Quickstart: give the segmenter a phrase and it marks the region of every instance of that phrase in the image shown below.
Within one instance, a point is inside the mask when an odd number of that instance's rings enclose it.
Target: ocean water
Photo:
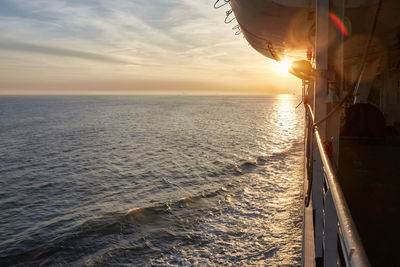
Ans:
[[[224,265],[299,266],[301,260],[303,162],[303,109],[294,109],[300,99],[290,95],[269,96],[18,96],[1,96],[0,102],[0,266],[153,266]]]

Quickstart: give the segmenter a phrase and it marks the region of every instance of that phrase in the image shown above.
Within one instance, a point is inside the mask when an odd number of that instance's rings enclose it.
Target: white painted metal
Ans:
[[[341,240],[341,247],[343,251],[346,266],[368,266],[369,264],[355,226],[346,203],[344,197],[334,173],[334,168],[331,161],[338,158],[338,144],[340,124],[340,119],[338,114],[328,119],[325,123],[315,127],[315,138],[313,142],[314,148],[313,161],[313,176],[312,205],[314,212],[314,234],[315,258],[321,257],[324,266],[337,266],[338,262],[338,234],[340,234]],[[332,3],[328,0],[317,1],[316,12],[316,37],[315,52],[316,62],[315,67],[317,75],[314,84],[313,109],[308,105],[310,114],[314,122],[319,121],[326,116],[328,105],[333,106],[335,103],[328,103],[333,100],[328,98],[328,83],[334,81],[335,77],[328,72],[329,61],[333,58],[330,54],[331,51],[327,45],[329,37],[329,26],[328,13],[330,8],[342,17],[344,16],[343,0],[339,0]],[[334,139],[333,146],[334,152],[333,158],[328,158],[322,141]],[[343,73],[343,52],[339,56],[342,71],[339,73]],[[327,185],[327,192],[324,194],[324,180]],[[333,43],[331,49],[336,49],[335,44]],[[339,89],[342,89],[342,83],[340,83]],[[343,43],[343,39],[338,41]],[[339,75],[337,78],[342,79]]]
[[[336,213],[336,211],[330,190],[328,189],[325,195],[325,199],[324,204],[325,202],[324,217],[324,267],[332,267],[337,266],[338,256],[337,244],[338,240],[337,241],[338,233],[338,219]]]
[[[314,36],[310,35],[315,25],[314,16],[314,9],[309,7],[322,1],[296,0],[230,0],[230,4],[233,10],[237,22],[244,36],[251,46],[257,51],[267,57],[276,59],[275,54],[280,58],[290,57],[293,60],[305,59],[307,50],[313,42]],[[340,21],[344,21],[347,31],[348,29],[346,56],[347,65],[351,64],[360,54],[360,49],[363,45],[358,37],[367,35],[368,33],[363,22],[365,18],[360,21],[360,16],[364,15],[368,17],[374,14],[378,0],[330,0],[331,4],[343,3],[346,9],[346,17]],[[397,13],[400,7],[400,1],[396,0],[386,0],[381,12],[386,15],[380,17],[380,24],[375,35],[379,41],[380,47],[391,47],[397,39],[398,30],[400,26],[400,18]],[[331,30],[337,29],[338,25],[332,25]],[[274,53],[272,53],[270,47],[273,47]]]
[[[317,127],[315,129],[315,137],[321,156],[323,163],[326,176],[326,181],[331,192],[343,237],[347,251],[347,255],[346,255],[349,259],[351,266],[370,266],[369,262],[364,249],[356,227],[351,215],[350,211],[345,200],[345,198],[338,181],[334,173],[332,165],[329,159],[324,150],[323,142],[321,136]]]
[[[315,79],[314,88],[314,112],[315,120],[318,121],[323,118],[326,114],[326,105],[328,101],[327,95],[328,91],[328,78],[327,80],[329,48],[328,46],[329,34],[329,18],[328,14],[330,1],[328,0],[321,0],[317,1],[316,12],[316,27],[315,50],[315,69],[318,74]],[[323,126],[321,126],[321,131],[323,139],[325,136],[325,132]]]
[[[304,208],[303,230],[302,255],[302,266],[313,267],[315,266],[315,257],[314,238],[313,219],[312,210],[312,206],[309,206]],[[306,179],[304,186],[304,192],[307,192],[308,185],[308,181]]]
[[[345,22],[344,9],[352,5],[356,7],[373,4],[378,0],[318,0],[314,1],[292,0],[231,0],[231,5],[244,36],[257,51],[269,57],[273,57],[269,45],[273,46],[275,52],[280,56],[289,50],[291,44],[300,49],[299,57],[304,59],[305,53],[301,50],[311,45],[300,40],[312,41],[314,37],[309,35],[296,35],[302,37],[291,43],[285,39],[291,31],[303,33],[302,29],[311,30],[310,25],[315,23],[315,77],[307,89],[311,90],[308,101],[313,107],[308,106],[313,122],[320,121],[327,115],[328,108],[335,105],[333,98],[328,97],[329,88],[328,83],[336,82],[341,91],[343,87],[342,77],[333,75],[329,71],[328,66],[333,63],[333,58],[338,62],[341,69],[338,73],[343,74],[345,59],[343,52],[337,54],[337,45],[328,46],[329,35],[332,29],[329,24],[329,11],[334,12]],[[338,163],[338,147],[340,119],[338,112],[310,131],[315,133],[313,144],[313,170],[311,203],[314,215],[310,215],[311,209],[305,209],[305,229],[313,229],[312,233],[308,232],[304,234],[304,240],[308,240],[303,246],[303,251],[309,252],[310,246],[314,248],[314,253],[308,253],[303,260],[303,265],[310,266],[309,256],[314,257],[313,264],[315,264],[315,258],[323,258],[324,266],[336,266],[338,259],[338,233],[340,248],[343,252],[346,266],[368,266],[369,264],[359,237],[342,192],[334,173],[335,169],[323,146],[323,140],[333,140],[333,157]],[[351,19],[358,19],[355,10],[347,10]],[[314,21],[313,10],[308,8],[310,3],[315,3],[316,16]],[[293,24],[287,23],[297,16],[298,11],[300,20]],[[287,8],[287,6],[298,6],[302,4],[308,9]],[[359,53],[357,48],[351,50],[350,56]],[[343,45],[344,41],[341,36],[336,41]],[[324,183],[328,184],[327,195],[324,191]],[[354,33],[362,30],[354,27]],[[398,5],[392,1],[392,6]],[[365,9],[372,10],[373,7]],[[308,242],[311,238],[312,242]]]
[[[316,71],[321,74],[316,76],[314,87],[314,110],[315,120],[317,121],[323,118],[326,114],[327,89],[328,83],[326,76],[328,69],[328,48],[329,18],[328,14],[329,10],[329,0],[322,0],[317,1],[316,10],[316,38],[315,47]],[[322,258],[323,254],[323,193],[322,189],[323,179],[323,175],[322,162],[318,150],[317,144],[314,141],[313,158],[313,183],[312,200],[314,212],[315,257]],[[321,131],[324,139],[325,128],[322,125],[323,129]]]
[[[318,127],[315,127],[314,132],[314,140],[317,145],[323,164],[324,178],[330,197],[329,196],[325,198],[325,204],[322,208],[326,217],[323,231],[324,247],[326,253],[324,256],[324,266],[336,266],[337,260],[337,252],[332,251],[337,243],[333,236],[335,232],[339,235],[340,249],[343,253],[344,260],[341,264],[345,266],[370,266],[355,224],[351,216],[351,214],[336,176],[330,159],[326,154],[321,136]],[[315,118],[311,105],[306,105],[306,110],[313,119]],[[334,218],[333,212],[336,213],[337,219]]]
[[[323,193],[322,164],[320,156],[318,151],[317,144],[314,144],[313,155],[314,160],[313,165],[313,172],[312,195],[312,205],[314,217],[314,236],[315,258],[322,258],[323,254]]]

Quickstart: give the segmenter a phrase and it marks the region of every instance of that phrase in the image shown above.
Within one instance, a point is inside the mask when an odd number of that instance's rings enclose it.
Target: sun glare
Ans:
[[[286,75],[289,74],[288,70],[290,69],[291,65],[291,61],[287,59],[284,59],[280,61],[274,61],[275,65],[275,69],[278,73],[282,75]]]

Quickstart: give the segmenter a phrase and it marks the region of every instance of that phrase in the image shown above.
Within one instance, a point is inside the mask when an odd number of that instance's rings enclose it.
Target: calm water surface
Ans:
[[[214,97],[167,96],[80,96],[0,97],[0,265],[31,266],[135,265],[140,266],[192,265],[244,265],[295,266],[300,264],[301,248],[303,156],[303,109],[294,110],[299,98],[280,95],[257,97],[222,96]]]

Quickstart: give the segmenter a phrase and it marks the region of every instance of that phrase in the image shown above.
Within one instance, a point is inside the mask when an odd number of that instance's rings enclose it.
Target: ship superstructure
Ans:
[[[228,7],[226,22],[238,23],[233,27],[237,34],[241,32],[252,47],[263,55],[277,61],[288,59],[292,61],[291,73],[303,81],[303,101],[306,112],[305,147],[305,206],[303,248],[303,266],[397,266],[397,245],[400,235],[396,220],[400,215],[400,201],[397,193],[400,189],[400,156],[400,1],[393,0],[220,0],[215,3],[215,7]]]

